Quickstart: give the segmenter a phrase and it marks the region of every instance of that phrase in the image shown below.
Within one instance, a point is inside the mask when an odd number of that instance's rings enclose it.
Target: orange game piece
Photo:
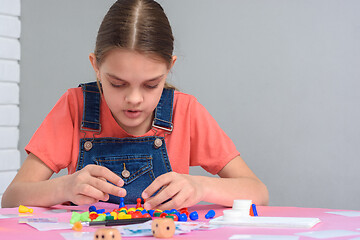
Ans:
[[[79,222],[75,222],[73,225],[72,230],[77,231],[81,232],[79,231],[81,231],[83,227],[80,221]]]

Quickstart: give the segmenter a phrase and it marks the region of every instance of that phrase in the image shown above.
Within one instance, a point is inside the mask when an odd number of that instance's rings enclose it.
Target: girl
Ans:
[[[2,207],[15,207],[21,204],[32,206],[51,206],[69,201],[75,204],[92,204],[99,201],[119,202],[119,197],[125,197],[125,203],[135,203],[138,197],[146,198],[145,209],[167,209],[188,207],[202,201],[231,206],[234,199],[251,199],[258,205],[268,205],[268,193],[266,187],[247,166],[240,156],[233,143],[204,108],[194,97],[174,90],[165,80],[176,60],[173,54],[173,35],[167,18],[161,6],[153,0],[117,0],[109,10],[104,18],[97,35],[95,51],[90,54],[89,58],[97,77],[97,82],[82,84],[77,88],[69,89],[56,104],[34,135],[25,149],[29,154],[16,176],[3,195]],[[190,166],[201,166],[211,174],[218,174],[221,178],[188,175]],[[68,168],[69,175],[51,179],[52,174],[64,168]]]

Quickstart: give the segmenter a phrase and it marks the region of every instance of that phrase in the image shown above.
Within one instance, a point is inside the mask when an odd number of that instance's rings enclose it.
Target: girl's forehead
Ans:
[[[114,49],[109,52],[101,65],[106,65],[103,67],[112,68],[120,68],[123,70],[139,69],[146,70],[166,70],[167,64],[163,61],[159,60],[156,56],[140,53],[136,51],[119,49]]]

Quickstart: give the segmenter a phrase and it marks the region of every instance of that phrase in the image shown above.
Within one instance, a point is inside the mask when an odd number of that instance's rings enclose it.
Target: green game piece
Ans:
[[[114,216],[106,216],[106,220],[114,220]]]
[[[161,212],[154,212],[154,217],[161,217],[159,216],[163,213]]]
[[[73,224],[76,222],[79,222],[80,220],[80,213],[76,212],[72,212],[72,217],[71,215],[70,223]]]
[[[90,222],[91,220],[89,216],[89,212],[83,212],[85,213],[81,213],[80,218],[81,221],[84,222]]]
[[[174,216],[168,215],[164,217],[167,218],[172,218],[174,221]]]
[[[106,216],[104,215],[100,215],[95,219],[92,221],[105,221],[106,220]]]

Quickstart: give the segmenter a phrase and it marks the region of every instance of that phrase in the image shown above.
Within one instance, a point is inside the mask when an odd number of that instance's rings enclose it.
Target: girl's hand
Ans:
[[[64,194],[68,200],[78,205],[89,204],[93,204],[99,201],[99,200],[106,201],[109,199],[109,193],[116,196],[123,197],[126,195],[126,189],[121,188],[124,183],[122,179],[117,175],[108,169],[108,168],[96,165],[87,165],[82,169],[68,176],[64,176],[66,180],[64,181],[63,190]],[[115,183],[115,187],[113,184],[110,183]]]
[[[142,194],[142,198],[146,200],[144,207],[146,209],[160,209],[164,210],[169,209],[179,209],[184,207],[188,207],[194,205],[203,199],[203,190],[201,182],[199,177],[195,176],[191,176],[187,174],[181,174],[173,172],[169,172],[158,177],[144,190]],[[157,190],[160,190],[155,196],[151,197]],[[163,203],[168,200],[169,202]]]

